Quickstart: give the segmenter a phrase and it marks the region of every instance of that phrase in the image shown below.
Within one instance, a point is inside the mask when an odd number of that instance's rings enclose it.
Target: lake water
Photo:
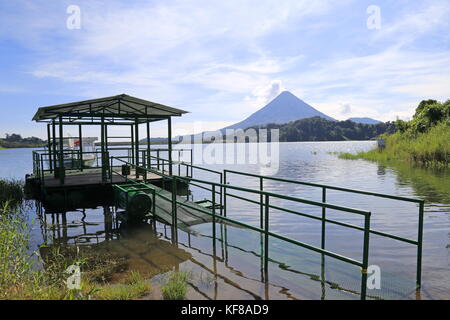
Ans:
[[[322,269],[321,255],[277,239],[270,239],[270,257],[268,281],[264,281],[261,269],[261,236],[255,232],[224,225],[217,225],[217,239],[212,239],[212,224],[197,225],[189,230],[180,230],[178,246],[170,243],[170,228],[159,223],[136,226],[132,229],[121,226],[109,214],[109,208],[99,208],[67,213],[63,224],[62,217],[47,215],[46,222],[38,220],[33,226],[32,241],[34,248],[45,242],[49,244],[89,246],[93,250],[111,250],[127,257],[130,268],[141,271],[157,284],[163,272],[174,268],[189,271],[191,275],[189,293],[190,298],[213,299],[359,299],[360,270],[349,264],[327,257]],[[339,160],[335,153],[364,151],[375,147],[375,141],[362,142],[305,142],[280,144],[280,165],[276,177],[364,190],[425,200],[422,287],[419,293],[414,290],[416,263],[416,247],[412,245],[374,235],[370,239],[370,265],[380,266],[382,287],[368,291],[368,297],[394,299],[450,299],[450,172],[414,168],[406,164],[387,166],[362,160]],[[416,240],[418,212],[416,204],[329,190],[327,194],[328,203],[371,211],[371,228]],[[321,225],[318,221],[271,209],[270,228],[273,232],[319,247]],[[363,232],[327,223],[326,242],[328,250],[358,260],[362,259]],[[32,172],[31,149],[17,149],[13,150],[0,150],[0,177],[19,179]],[[321,201],[321,189],[283,183],[266,181],[263,190],[312,200]],[[255,226],[259,226],[259,206],[227,197],[227,212],[230,217]],[[265,175],[266,168],[253,165],[233,165],[212,164],[204,166],[216,170],[230,169]],[[363,221],[360,216],[329,210],[326,216],[332,219],[361,226]],[[230,184],[259,189],[259,179],[229,175]],[[319,216],[321,211],[306,205],[278,203],[275,198],[273,204]],[[195,187],[191,191],[196,201],[209,196],[206,191]],[[36,210],[33,206],[30,210],[30,220],[36,219]],[[207,178],[206,174],[193,172],[199,178]]]

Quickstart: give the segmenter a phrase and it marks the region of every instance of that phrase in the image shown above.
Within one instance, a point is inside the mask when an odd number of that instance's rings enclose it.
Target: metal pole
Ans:
[[[83,148],[82,131],[82,126],[80,123],[79,128],[79,139],[80,147],[79,145],[80,155],[80,163],[81,171],[83,171],[84,164],[83,161]]]
[[[223,214],[226,218],[227,214],[227,208],[226,197],[227,195],[226,188],[225,186],[223,189],[224,196],[223,194]],[[226,187],[227,182],[226,172],[224,169],[223,178],[223,183]]]
[[[324,207],[322,207],[322,231],[321,248],[324,249],[325,249],[325,242],[326,238],[325,234],[325,230],[326,220],[325,222],[326,216],[326,208]],[[322,189],[322,203],[326,203],[326,189],[324,186]]]
[[[57,166],[57,156],[56,149],[57,151],[56,142],[56,127],[55,120],[53,120],[52,125],[53,144],[52,146],[53,150],[53,165],[55,178],[56,178]]]
[[[213,231],[214,247],[215,249],[216,233],[216,221],[215,204],[216,204],[215,197],[215,186],[213,183],[212,188],[212,206],[213,224]]]
[[[102,115],[101,122],[101,155],[102,163],[101,161],[102,173],[102,182],[105,182],[106,178],[105,165],[105,129],[104,118]]]
[[[139,158],[140,160],[139,153],[139,122],[137,118],[136,117],[135,124],[135,143],[136,165],[139,166]],[[139,176],[137,175],[136,175],[137,177]]]
[[[176,177],[173,177],[172,180],[172,231],[172,240],[175,244],[177,241],[177,236],[178,238],[177,229],[177,201],[176,197],[177,193],[177,181]]]
[[[148,168],[151,168],[151,150],[150,133],[150,122],[147,122],[146,127],[147,125],[147,162]]]
[[[220,190],[220,215],[223,216],[223,185],[222,187],[223,183],[223,173],[220,173],[220,185],[221,183]]]
[[[59,119],[59,139],[60,145],[59,149],[60,153],[59,164],[59,169],[60,181],[61,185],[63,185],[65,181],[64,173],[64,157],[63,152],[64,154],[63,145],[63,129],[62,116],[60,116]]]
[[[262,230],[264,226],[263,222],[264,218],[264,205],[263,203],[264,197],[262,193],[263,191],[263,177],[260,177],[260,192],[261,190],[260,197],[260,227]]]
[[[171,118],[169,115],[168,120],[168,146],[169,152],[168,156],[169,162],[169,175],[172,176],[172,131]]]
[[[132,150],[131,155],[131,163],[134,164],[135,164],[134,158],[135,160],[134,150],[133,152],[135,143],[134,134],[134,125],[131,125],[131,152]]]
[[[48,124],[47,127],[47,132],[48,144],[49,158],[49,162],[50,172],[53,173],[52,153],[51,142],[51,135],[50,124]]]
[[[191,148],[190,151],[190,162],[192,166],[193,164],[193,155],[192,150]],[[193,175],[193,168],[191,165],[191,176],[190,176],[192,179]],[[192,146],[190,147],[192,148]]]
[[[369,250],[370,228],[370,213],[365,215],[364,230],[364,238],[363,259],[362,273],[361,286],[361,299],[364,300],[366,299],[367,283],[368,261],[369,257]]]
[[[269,196],[267,193],[265,196],[265,216],[264,231],[265,235],[264,250],[264,262],[265,278],[265,282],[268,282],[268,270],[269,250]]]
[[[424,201],[421,201],[419,205],[419,218],[418,235],[417,256],[417,271],[416,284],[419,289],[421,287],[422,259],[422,252],[423,234],[423,230],[424,208]]]

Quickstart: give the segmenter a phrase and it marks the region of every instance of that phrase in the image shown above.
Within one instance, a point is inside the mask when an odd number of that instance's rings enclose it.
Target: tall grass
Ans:
[[[22,202],[24,195],[24,182],[17,180],[4,180],[0,179],[0,206],[8,202],[11,206],[18,203]]]
[[[0,288],[3,294],[5,288],[15,287],[27,280],[27,277],[33,265],[28,253],[28,248],[29,238],[28,227],[23,216],[19,214],[15,214],[9,206],[9,202],[5,202],[0,208]]]
[[[429,167],[441,167],[448,168],[450,157],[450,121],[446,120],[439,123],[426,132],[413,135],[409,132],[397,132],[391,135],[385,136],[386,146],[384,149],[374,149],[367,152],[361,152],[357,154],[343,153],[338,156],[343,159],[362,159],[374,161],[407,161]]]
[[[167,276],[165,284],[161,287],[161,291],[162,295],[165,300],[183,300],[186,298],[187,288],[187,282],[189,276],[187,272],[172,272]]]
[[[76,247],[52,247],[44,245],[40,249],[40,254],[30,252],[30,228],[20,206],[12,207],[7,200],[0,208],[0,299],[40,300],[89,299],[136,299],[151,289],[149,285],[139,274],[131,272],[124,283],[116,284],[111,283],[112,274],[125,271],[127,267],[125,258],[116,256],[110,253],[100,253]],[[65,283],[69,275],[65,272],[70,265],[78,265],[82,272],[82,286],[78,289],[69,289]],[[37,260],[43,268],[36,265]]]

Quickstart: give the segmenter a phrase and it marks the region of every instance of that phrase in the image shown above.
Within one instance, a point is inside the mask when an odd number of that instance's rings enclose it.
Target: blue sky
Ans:
[[[367,116],[382,120],[407,119],[412,115],[419,101],[428,98],[445,100],[450,97],[450,1],[375,1],[347,0],[335,1],[319,0],[265,1],[138,1],[90,1],[0,0],[0,134],[15,132],[25,135],[43,136],[43,126],[31,123],[36,107],[125,93],[192,112],[175,121],[176,133],[218,129],[241,120],[263,106],[283,90],[288,90],[321,111],[337,119],[359,116]],[[67,29],[68,5],[78,5],[81,15],[80,29]],[[380,29],[369,29],[366,22],[371,15],[366,9],[371,5],[379,6],[381,20]],[[154,135],[165,135],[164,125],[155,126]]]

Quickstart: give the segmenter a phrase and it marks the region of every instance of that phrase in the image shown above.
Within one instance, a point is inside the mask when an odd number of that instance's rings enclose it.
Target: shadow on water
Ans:
[[[188,229],[178,230],[178,243],[173,241],[171,226],[151,220],[137,224],[127,225],[117,219],[116,212],[109,207],[94,209],[81,209],[77,211],[60,214],[46,214],[38,204],[38,213],[41,223],[42,237],[48,248],[81,246],[98,253],[108,252],[124,258],[129,270],[137,271],[147,278],[159,281],[164,273],[171,270],[187,271],[189,275],[188,299],[356,299],[360,299],[360,289],[361,273],[359,269],[337,260],[323,256],[276,239],[270,239],[268,273],[264,272],[263,263],[263,239],[259,233],[249,230],[224,224],[216,223],[216,238],[213,237],[213,225],[209,223],[194,226]],[[414,285],[412,281],[384,274],[382,290],[368,290],[368,299],[395,298],[412,298]],[[120,274],[115,277],[120,279]]]

